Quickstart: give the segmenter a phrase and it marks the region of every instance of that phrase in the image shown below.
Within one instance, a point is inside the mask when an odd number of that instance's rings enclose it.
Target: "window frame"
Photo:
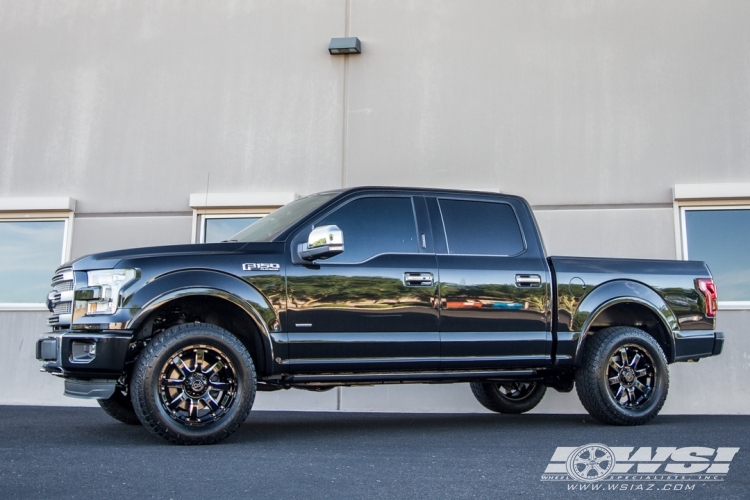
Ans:
[[[71,260],[72,240],[72,235],[75,215],[73,210],[75,201],[68,203],[70,210],[47,210],[43,208],[39,210],[28,209],[26,210],[2,210],[2,204],[0,204],[0,223],[9,222],[63,222],[63,233],[61,257],[59,266]],[[0,312],[13,311],[42,311],[49,312],[45,302],[0,302]],[[50,274],[49,278],[50,282],[54,274]],[[45,203],[38,203],[43,207]],[[35,205],[33,200],[31,206]]]
[[[686,217],[686,212],[691,210],[698,211],[745,210],[750,210],[750,184],[737,183],[733,184],[679,185],[675,185],[673,191],[673,205],[675,224],[676,259],[681,260],[689,260]],[[721,300],[721,291],[719,288],[719,298],[718,305],[720,310],[750,310],[750,300],[734,301]]]

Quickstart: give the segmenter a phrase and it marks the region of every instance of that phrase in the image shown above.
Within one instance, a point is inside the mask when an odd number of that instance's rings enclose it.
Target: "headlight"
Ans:
[[[86,303],[86,315],[91,315],[114,314],[119,306],[119,293],[122,288],[136,277],[136,270],[132,269],[111,269],[109,270],[101,270],[91,271],[87,272],[90,295]]]

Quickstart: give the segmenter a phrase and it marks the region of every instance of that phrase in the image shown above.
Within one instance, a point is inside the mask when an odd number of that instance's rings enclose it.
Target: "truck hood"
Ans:
[[[241,252],[245,254],[264,254],[281,252],[284,244],[272,242],[248,243],[226,242],[228,243],[195,244],[160,246],[125,249],[88,255],[64,264],[60,268],[71,268],[76,271],[115,268],[120,261],[146,258],[179,257],[205,255],[230,254]]]

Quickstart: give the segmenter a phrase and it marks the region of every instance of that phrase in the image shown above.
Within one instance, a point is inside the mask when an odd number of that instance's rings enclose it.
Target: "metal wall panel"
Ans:
[[[330,38],[344,33],[345,6],[343,0],[301,0],[193,2],[154,2],[150,0],[41,2],[33,1],[0,1],[0,185],[0,196],[36,196],[64,194],[78,200],[77,212],[186,211],[188,193],[206,191],[208,172],[212,192],[265,191],[312,192],[340,186],[344,58],[332,58],[326,50]]]
[[[527,197],[534,205],[653,203],[671,202],[671,186],[683,182],[747,182],[750,178],[750,102],[746,90],[750,84],[750,30],[746,29],[750,3],[686,1],[583,2],[578,0],[506,2],[356,0],[352,2],[351,34],[362,38],[363,55],[350,58],[349,77],[348,183],[352,184],[398,184],[482,188],[491,187]]]
[[[73,237],[72,258],[77,258],[87,254],[127,248],[161,245],[190,244],[192,216],[154,216],[146,217],[136,216],[120,217],[78,217],[75,222]]]
[[[674,222],[673,208],[619,209],[580,210],[564,209],[555,209],[535,210],[535,215],[542,234],[548,255],[595,257],[661,259],[675,259]]]

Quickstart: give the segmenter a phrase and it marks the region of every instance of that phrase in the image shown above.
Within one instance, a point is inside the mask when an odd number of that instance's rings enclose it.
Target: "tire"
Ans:
[[[547,387],[537,382],[529,382],[519,381],[517,382],[491,383],[482,383],[476,382],[470,384],[473,393],[478,402],[491,411],[507,414],[518,414],[528,412],[539,404],[543,398]]]
[[[175,444],[192,445],[217,443],[234,433],[246,419],[252,407],[256,392],[256,375],[252,358],[243,344],[228,331],[210,324],[186,324],[172,327],[156,336],[142,351],[136,363],[131,382],[131,399],[136,413],[146,430]]]
[[[588,339],[584,346],[582,366],[576,370],[575,378],[577,392],[581,402],[591,416],[607,424],[622,425],[638,425],[646,423],[655,417],[661,409],[667,397],[669,382],[669,372],[666,358],[661,348],[654,338],[642,330],[631,327],[613,327],[601,330]]]
[[[130,397],[126,395],[120,390],[116,389],[112,396],[108,399],[98,399],[97,402],[108,415],[121,422],[130,425],[142,425],[133,407]]]

